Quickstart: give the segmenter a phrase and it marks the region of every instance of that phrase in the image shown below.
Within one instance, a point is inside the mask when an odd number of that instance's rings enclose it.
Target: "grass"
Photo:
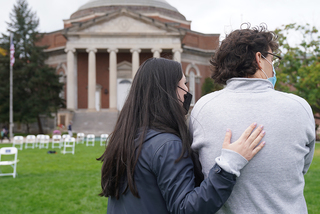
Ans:
[[[0,177],[0,213],[11,214],[38,214],[55,213],[64,214],[75,213],[79,214],[106,213],[107,207],[107,199],[99,197],[100,187],[100,176],[101,162],[94,160],[103,153],[105,147],[98,145],[100,144],[97,140],[94,147],[86,147],[85,144],[76,144],[75,155],[69,154],[62,155],[59,149],[55,149],[58,154],[47,154],[48,149],[27,149],[19,150],[18,159],[20,160],[17,167],[18,176],[14,179],[10,176]],[[310,214],[320,213],[320,144],[316,144],[316,148],[314,158],[311,166],[308,172],[305,176],[306,183],[305,190],[305,196]],[[5,168],[1,167],[2,171],[10,172],[11,168]],[[10,146],[13,144],[0,144],[0,147]]]
[[[305,176],[305,181],[306,183],[304,193],[307,202],[308,210],[309,214],[316,214],[320,213],[320,161],[320,143],[316,144],[316,147],[313,160],[308,172]]]
[[[94,147],[86,147],[85,144],[77,144],[75,150],[75,155],[69,154],[61,154],[60,149],[49,149],[57,151],[57,154],[47,154],[48,149],[25,149],[18,151],[18,156],[19,162],[17,166],[17,170],[18,176],[14,179],[10,176],[0,177],[0,213],[12,214],[27,213],[37,214],[54,213],[91,213],[106,213],[107,207],[107,198],[102,198],[98,196],[100,189],[100,176],[101,162],[94,160],[104,152],[104,146],[100,146],[100,142],[96,141]],[[3,172],[8,172],[13,171],[11,167],[7,169],[1,167]],[[0,144],[0,147],[10,146],[13,144]]]

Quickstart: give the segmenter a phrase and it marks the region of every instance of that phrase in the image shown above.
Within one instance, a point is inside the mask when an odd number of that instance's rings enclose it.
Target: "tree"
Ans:
[[[286,25],[281,28],[275,30],[275,32],[279,37],[280,51],[281,49],[283,58],[277,72],[278,81],[275,87],[279,90],[296,94],[306,99],[312,108],[315,118],[320,119],[319,115],[320,113],[320,47],[318,31],[315,27],[308,24],[302,26],[302,25],[292,24]],[[296,35],[300,35],[300,40],[298,45],[291,45],[289,36],[293,34]]]
[[[210,79],[212,78],[207,77],[204,82],[202,86],[202,96],[203,96],[207,94],[215,91],[220,90],[224,87],[223,86],[218,84],[214,83],[213,79]]]
[[[41,40],[41,35],[37,30],[39,24],[39,20],[34,12],[29,9],[28,4],[26,0],[17,0],[17,3],[10,14],[10,22],[8,23],[8,32],[13,34],[13,38],[15,49],[15,62],[13,68],[13,103],[14,121],[23,123],[28,124],[38,121],[39,133],[43,133],[40,115],[45,115],[49,117],[60,108],[64,106],[64,100],[59,97],[59,93],[63,90],[63,84],[59,82],[59,75],[56,74],[55,69],[45,64],[47,57],[44,51],[47,47],[35,45]],[[9,120],[9,54],[0,56],[0,121],[5,122]],[[9,53],[10,40],[9,35],[3,34],[0,38],[0,48],[4,49]]]

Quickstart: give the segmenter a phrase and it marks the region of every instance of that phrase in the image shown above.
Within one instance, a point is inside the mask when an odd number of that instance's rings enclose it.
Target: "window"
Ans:
[[[195,73],[192,71],[190,71],[189,76],[189,92],[193,95],[191,103],[191,105],[194,105],[195,103]]]
[[[60,83],[65,83],[65,77],[63,71],[60,71],[59,74],[60,75],[59,80]],[[65,91],[65,87],[63,87],[63,89],[60,93],[60,95],[59,93],[60,98],[65,99],[65,95],[64,97],[65,94],[64,89]]]

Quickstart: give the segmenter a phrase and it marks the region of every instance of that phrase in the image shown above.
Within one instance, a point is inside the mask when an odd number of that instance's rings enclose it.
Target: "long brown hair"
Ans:
[[[185,122],[185,112],[177,96],[176,90],[179,82],[183,76],[181,64],[171,60],[160,58],[152,58],[147,60],[141,65],[136,74],[126,101],[120,114],[106,149],[102,156],[98,160],[103,161],[101,180],[102,192],[99,194],[106,197],[113,196],[119,199],[120,195],[125,193],[129,189],[135,197],[139,197],[136,185],[134,179],[135,166],[139,158],[146,133],[151,128],[165,132],[174,134],[180,137],[182,141],[182,151],[180,157],[175,161],[179,161],[186,154],[190,154],[190,137],[187,126]],[[137,148],[135,141],[139,143]]]

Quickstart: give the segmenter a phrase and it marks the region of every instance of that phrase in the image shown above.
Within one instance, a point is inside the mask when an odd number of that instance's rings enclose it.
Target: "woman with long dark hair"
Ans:
[[[190,146],[192,141],[186,123],[185,115],[189,108],[192,95],[188,91],[185,78],[180,63],[162,58],[150,58],[141,65],[136,74],[126,101],[120,114],[114,130],[104,153],[98,160],[103,160],[101,180],[102,191],[101,196],[109,197],[108,202],[108,214],[117,213],[157,214],[170,213],[214,213],[224,204],[231,192],[241,168],[264,146],[264,142],[259,144],[265,133],[260,125],[257,129],[255,123],[250,126],[236,142],[230,144],[231,131],[227,130],[223,149],[232,150],[217,158],[217,164],[212,169],[207,179],[203,180],[199,187],[195,187],[194,165],[191,156],[192,152]]]

